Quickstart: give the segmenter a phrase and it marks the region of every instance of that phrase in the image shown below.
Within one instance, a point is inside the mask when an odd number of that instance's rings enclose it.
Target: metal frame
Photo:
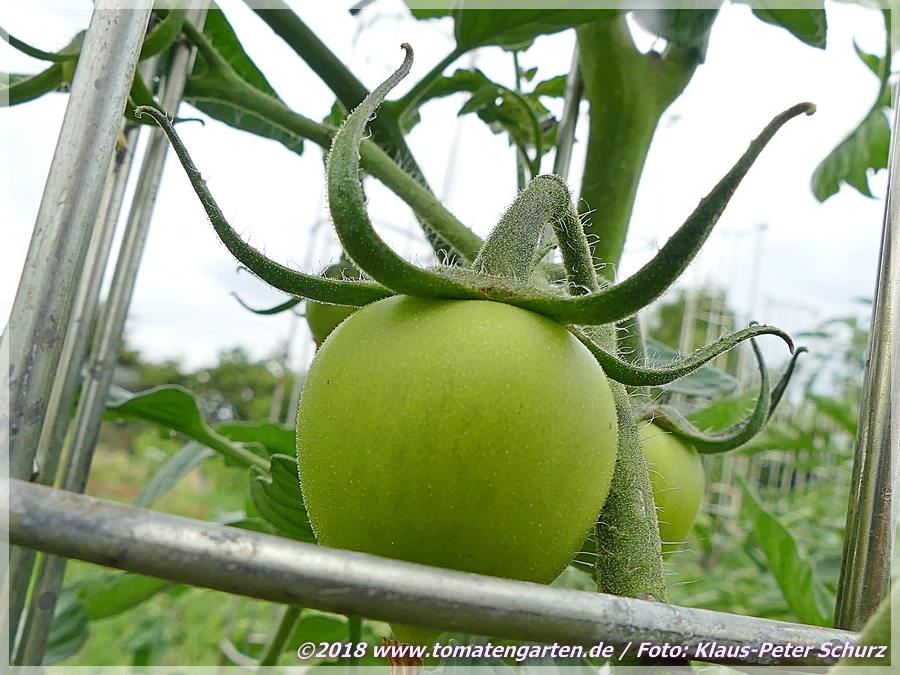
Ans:
[[[897,522],[897,473],[900,444],[896,406],[900,397],[898,377],[898,340],[896,335],[900,312],[900,188],[900,115],[895,115],[890,151],[888,192],[883,223],[881,246],[870,330],[866,371],[858,416],[858,428],[837,603],[836,624],[844,628],[859,630],[890,591],[890,576]],[[898,101],[899,85],[893,101]]]
[[[548,587],[427,567],[311,545],[110,503],[40,485],[48,476],[33,466],[42,428],[48,428],[55,375],[66,386],[81,329],[94,310],[83,292],[76,301],[77,285],[94,293],[95,278],[79,281],[88,255],[102,259],[106,234],[97,234],[94,252],[89,254],[90,234],[99,211],[122,111],[150,11],[151,0],[135,0],[131,10],[115,10],[113,0],[98,0],[85,42],[11,318],[0,345],[10,350],[10,437],[0,437],[0,448],[9,442],[9,543],[51,554],[46,591],[59,590],[63,556],[262,599],[390,620],[542,642],[555,641],[583,644],[653,641],[685,645],[714,640],[724,645],[758,643],[818,645],[826,641],[853,642],[854,633]],[[839,626],[857,629],[887,594],[896,515],[897,389],[898,260],[900,133],[896,119],[891,142],[890,176],[867,367],[837,611]],[[104,396],[130,298],[161,169],[165,146],[151,141],[108,304],[103,316],[75,429],[75,444],[62,485],[70,490],[83,490],[97,433]],[[564,114],[554,169],[567,172],[581,92],[576,54],[568,77]],[[191,56],[181,47],[163,101],[172,112],[177,108]],[[48,623],[46,617],[23,644],[19,663],[40,663]],[[775,663],[774,659],[752,655],[742,663]],[[54,448],[47,448],[48,464],[54,462]],[[74,346],[64,352],[64,338]]]
[[[14,480],[10,484],[10,538],[13,543],[116,568],[270,601],[385,620],[522,640],[589,646],[602,642],[635,649],[641,642],[696,647],[698,643],[714,641],[726,646],[770,644],[812,647],[810,656],[796,663],[824,664],[831,661],[817,657],[820,644],[854,642],[856,633],[689,608],[585,591],[576,591],[431,567],[336,549],[146,510]],[[781,662],[770,655],[757,653],[735,662],[765,665]]]

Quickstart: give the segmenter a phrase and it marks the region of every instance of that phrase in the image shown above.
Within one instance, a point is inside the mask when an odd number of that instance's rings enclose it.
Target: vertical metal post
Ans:
[[[867,363],[860,406],[841,572],[838,588],[836,612],[836,626],[856,630],[863,625],[890,591],[890,571],[896,527],[896,482],[899,439],[896,418],[900,384],[897,380],[899,342],[896,335],[900,318],[900,174],[900,117],[895,113],[891,143],[888,186],[875,295],[869,339]],[[895,93],[895,102],[900,94],[899,88]]]
[[[134,155],[138,136],[138,127],[131,126],[124,133],[125,142],[114,154],[100,210],[101,216],[91,238],[75,300],[70,322],[63,345],[46,415],[48,422],[41,432],[36,457],[36,482],[49,486],[54,481],[80,378],[80,371],[89,347],[92,320],[95,316],[103,275],[109,256],[115,227],[121,208],[128,176]],[[10,552],[7,580],[9,599],[9,637],[13,644],[31,575],[35,556],[35,551],[15,547]]]
[[[11,368],[0,376],[0,386],[9,386],[9,425],[0,423],[0,448],[8,447],[10,476],[26,480],[32,476],[34,459],[65,334],[70,318],[76,289],[100,204],[139,50],[149,19],[152,0],[135,0],[133,10],[114,10],[114,0],[98,0],[85,39],[73,85],[9,322],[0,342],[7,343]]]
[[[87,365],[81,396],[72,429],[71,444],[60,483],[63,489],[76,492],[84,491],[120,346],[125,323],[141,260],[168,147],[167,139],[161,130],[154,128],[145,153],[108,297],[101,311],[95,339]],[[43,659],[58,596],[64,576],[66,559],[48,555],[42,561],[37,574],[22,639],[16,654],[16,665],[40,665]],[[193,64],[194,49],[181,43],[174,48],[167,75],[160,88],[160,101],[165,111],[175,114],[180,103],[185,85]],[[205,5],[189,9],[186,20],[201,26],[207,10]]]
[[[580,69],[578,49],[576,44],[573,53],[570,70],[567,76],[564,94],[564,109],[558,126],[556,149],[553,167],[553,173],[565,179],[567,178],[571,162],[572,149],[574,145],[578,115],[584,87]]]

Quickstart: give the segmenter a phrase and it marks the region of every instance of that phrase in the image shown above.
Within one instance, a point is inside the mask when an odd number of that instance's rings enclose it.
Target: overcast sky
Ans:
[[[688,284],[715,283],[728,289],[731,303],[756,318],[798,332],[824,318],[859,310],[853,299],[872,295],[883,205],[848,188],[820,205],[808,189],[815,165],[862,119],[874,100],[878,82],[854,54],[853,41],[874,54],[883,51],[883,26],[879,13],[840,3],[828,3],[828,50],[811,49],[785,31],[756,20],[747,7],[726,5],[715,23],[707,57],[683,96],[669,109],[655,138],[640,189],[621,275],[634,271],[655,252],[773,115],[794,103],[809,99],[818,105],[818,114],[793,120],[771,144],[738,191],[701,258],[689,269]],[[218,351],[241,344],[256,356],[270,355],[289,333],[290,317],[256,317],[239,308],[229,294],[234,290],[261,307],[284,298],[246,273],[237,274],[235,262],[218,242],[178,163],[169,155],[127,326],[128,341],[150,358],[178,358],[191,367],[213,362]],[[302,158],[274,143],[211,122],[180,125],[181,134],[227,216],[244,237],[276,259],[317,273],[338,250],[326,224],[315,227],[326,218],[321,151],[310,142]],[[463,97],[429,104],[409,141],[429,180],[455,214],[484,236],[516,193],[514,155],[503,136],[495,136],[475,117],[456,118]],[[379,0],[357,17],[348,15],[349,2],[290,3],[369,88],[374,86],[401,61],[400,42],[409,41],[417,51],[412,76],[396,90],[401,93],[452,48],[452,23],[414,21],[400,0]],[[67,100],[65,95],[50,96],[0,112],[0,124],[8,158],[2,167],[4,237],[0,253],[0,316],[8,317]],[[298,57],[239,0],[219,2],[251,56],[288,105],[314,120],[323,118],[334,97]],[[57,49],[88,23],[92,3],[71,1],[72,10],[59,10],[60,2],[3,3],[0,25],[39,48]],[[388,240],[412,257],[427,253],[407,207],[374,181],[367,187],[373,215]],[[538,80],[567,72],[575,37],[569,32],[540,38],[521,60],[523,68],[538,67]],[[476,62],[492,79],[512,85],[511,56],[490,47],[462,58],[457,67]],[[43,65],[0,43],[0,71],[35,72]],[[580,180],[587,105],[583,105],[570,182],[576,190]],[[309,337],[301,321],[294,342],[294,365],[309,357]],[[758,275],[752,262],[755,241],[763,247]],[[886,182],[883,173],[873,183],[880,198]],[[184,105],[182,116],[199,115]],[[542,168],[552,168],[552,154]]]

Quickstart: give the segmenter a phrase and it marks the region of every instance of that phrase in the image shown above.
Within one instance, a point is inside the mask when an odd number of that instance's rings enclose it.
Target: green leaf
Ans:
[[[765,555],[769,570],[775,578],[789,607],[803,623],[822,626],[831,626],[833,601],[826,588],[817,577],[814,565],[806,552],[777,517],[764,508],[742,478],[738,477],[744,496],[743,506],[748,511],[754,525],[755,535]]]
[[[209,70],[207,65],[198,57],[186,87],[184,97],[191,105],[213,118],[235,128],[279,142],[294,153],[302,154],[304,138],[261,117],[250,107],[243,107],[234,101],[223,99],[219,92],[229,86],[227,80],[219,73]],[[233,29],[221,10],[215,8],[208,12],[203,31],[214,49],[224,58],[235,74],[259,91],[276,100],[281,100],[263,74],[245,52]]]
[[[139,59],[144,60],[162,52],[170,47],[180,35],[186,16],[187,8],[174,8],[167,11],[166,15],[150,30],[142,45]]]
[[[215,454],[211,449],[195,441],[191,441],[185,445],[167,460],[165,464],[145,483],[141,491],[133,502],[136,507],[148,508],[162,495],[205,460]]]
[[[458,50],[465,51],[481,46],[494,45],[512,48],[530,43],[537,36],[559,32],[582,24],[609,18],[618,14],[618,10],[594,9],[581,10],[563,9],[465,9],[460,1],[455,9],[413,9],[412,14],[419,19],[425,19],[452,16],[455,26],[455,36]]]
[[[754,7],[753,13],[764,22],[784,28],[808,45],[822,49],[826,48],[827,28],[826,13],[824,7],[818,8],[791,9],[787,8],[758,8]]]
[[[57,52],[48,52],[35,47],[11,35],[1,27],[0,30],[0,39],[5,41],[17,50],[34,59],[61,63],[77,59],[84,39],[85,31],[81,31],[74,36],[67,45]]]
[[[216,432],[235,442],[242,443],[257,443],[265,448],[267,456],[277,454],[293,455],[296,451],[296,435],[293,427],[266,421],[244,422],[238,421],[215,425]]]
[[[719,9],[683,9],[637,9],[632,12],[634,19],[647,31],[666,40],[670,44],[680,47],[695,47],[700,46],[704,49]]]
[[[887,167],[890,138],[890,126],[883,110],[879,108],[871,111],[855,130],[836,147],[817,167],[812,178],[812,191],[821,203],[839,191],[841,183],[845,183],[866,196],[873,197],[869,183],[869,169],[877,171]]]
[[[507,133],[511,143],[523,150],[540,148],[541,155],[550,151],[555,143],[557,124],[551,113],[539,100],[540,96],[556,95],[554,88],[565,87],[564,76],[557,82],[553,80],[538,83],[533,91],[519,95],[508,88],[492,81],[479,69],[458,69],[450,76],[439,76],[418,101],[418,107],[427,101],[460,93],[472,93],[471,97],[463,104],[458,114],[476,114],[495,133]],[[417,120],[413,118],[406,120],[410,127]]]
[[[858,423],[856,409],[851,399],[845,398],[837,398],[820,395],[810,394],[808,397],[814,404],[818,411],[836,423],[854,437],[856,436]]]
[[[251,470],[250,487],[253,503],[261,516],[275,527],[278,532],[285,536],[304,541],[314,542],[315,538],[306,511],[300,487],[297,470],[297,459],[293,456],[277,454],[270,457],[271,467],[269,472],[255,467]]]
[[[119,572],[104,572],[78,581],[67,587],[64,591],[75,595],[83,606],[88,619],[95,620],[111,617],[136,607],[160,592],[176,585],[170,581],[135,574]]]
[[[152,422],[180,433],[218,452],[237,464],[247,466],[253,465],[261,467],[265,464],[265,460],[249,448],[233,442],[216,432],[204,422],[196,399],[190,391],[182,387],[174,385],[165,385],[134,394],[123,393],[121,389],[111,390],[107,403],[106,417],[112,419],[121,418],[138,419]]]
[[[559,98],[565,97],[565,90],[567,75],[559,75],[537,83],[531,94],[533,96],[545,96]]]
[[[46,650],[43,665],[51,665],[62,661],[76,654],[81,649],[88,639],[89,635],[89,624],[86,610],[84,605],[75,594],[63,589],[57,602],[48,637]]]
[[[695,425],[698,429],[714,431],[724,429],[730,426],[734,420],[740,418],[753,408],[756,398],[753,393],[749,392],[735,397],[718,399],[708,406],[687,416],[690,422]]]
[[[58,90],[63,81],[63,66],[59,63],[55,63],[45,70],[34,75],[9,80],[9,85],[0,89],[3,93],[2,98],[8,101],[9,106],[17,105],[40,97],[47,93]]]

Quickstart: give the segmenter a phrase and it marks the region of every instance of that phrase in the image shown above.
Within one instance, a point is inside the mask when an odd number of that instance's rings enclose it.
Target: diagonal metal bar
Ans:
[[[579,61],[579,54],[577,45],[573,50],[572,62],[566,80],[564,95],[564,106],[558,129],[553,168],[553,173],[567,180],[571,162],[579,111],[584,88]]]
[[[33,480],[47,486],[54,482],[80,378],[80,371],[88,350],[103,277],[112,245],[112,241],[137,143],[138,127],[133,126],[124,130],[124,141],[115,152],[100,211],[102,215],[93,232],[75,299],[69,327],[65,337],[47,410],[47,423],[41,431],[35,462],[37,473]],[[32,550],[16,548],[10,551],[8,576],[9,610],[8,614],[10,639],[13,644],[32,573],[35,555]]]
[[[132,11],[119,11],[112,0],[98,0],[87,32],[66,111],[9,322],[0,342],[8,343],[10,363],[9,373],[2,373],[0,386],[9,385],[9,425],[0,424],[0,448],[8,447],[10,476],[29,479],[33,472],[33,462],[77,286],[101,199],[140,45],[149,20],[152,0],[136,0]]]
[[[87,365],[81,395],[71,433],[71,444],[60,482],[64,489],[82,492],[85,488],[118,353],[151,219],[168,145],[165,135],[158,129],[153,129],[145,152],[107,300],[99,316],[97,333]],[[66,558],[45,555],[38,567],[22,637],[16,653],[16,665],[41,665],[46,645],[65,571]],[[193,48],[185,44],[175,44],[168,70],[160,89],[160,100],[164,108],[173,114],[177,111],[193,61]],[[201,25],[206,12],[205,4],[188,10],[187,19]]]
[[[724,657],[720,661],[753,664],[787,663],[773,654],[773,647],[809,647],[807,656],[790,662],[825,664],[834,659],[822,657],[818,648],[825,643],[854,643],[856,633],[676,606],[583,591],[577,591],[423,566],[354,552],[331,549],[288,539],[140,509],[11,479],[9,486],[9,538],[12,543],[111,567],[269,601],[391,621],[536,642],[591,646],[601,642],[634,648],[642,642],[683,645],[691,649],[713,640],[723,647],[749,646],[753,650],[746,658]]]
[[[890,577],[897,520],[897,471],[900,458],[900,436],[897,406],[900,399],[898,323],[900,319],[900,117],[895,112],[890,151],[888,187],[868,349],[867,364],[860,407],[841,571],[837,595],[836,624],[845,628],[859,630],[890,591]],[[894,101],[900,96],[899,84]]]

